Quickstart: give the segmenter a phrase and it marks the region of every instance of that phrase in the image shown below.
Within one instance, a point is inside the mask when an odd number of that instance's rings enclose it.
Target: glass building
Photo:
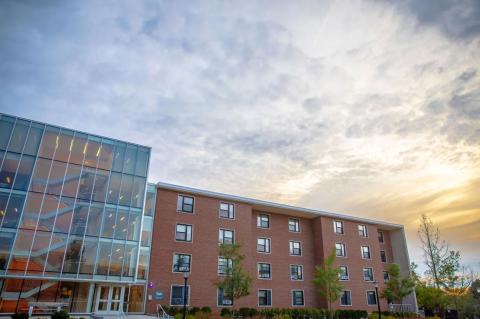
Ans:
[[[64,303],[68,311],[74,313],[88,313],[143,312],[144,308],[155,200],[155,185],[146,185],[151,148],[10,116],[0,113],[0,313],[26,312],[33,303],[51,302]]]

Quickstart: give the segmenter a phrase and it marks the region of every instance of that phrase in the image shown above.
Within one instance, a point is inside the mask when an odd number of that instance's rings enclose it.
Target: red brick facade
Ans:
[[[334,309],[362,309],[375,312],[376,306],[367,306],[367,290],[374,290],[374,284],[363,279],[363,267],[373,267],[374,279],[380,284],[380,292],[384,284],[383,271],[386,266],[380,259],[380,250],[386,250],[387,262],[391,262],[393,257],[388,227],[382,227],[384,235],[384,243],[379,243],[377,228],[379,224],[367,223],[343,216],[333,217],[316,214],[306,214],[293,209],[280,211],[274,207],[262,206],[251,203],[197,193],[166,189],[160,187],[157,191],[156,213],[153,230],[153,241],[150,262],[149,282],[153,283],[154,287],[148,289],[148,295],[152,295],[156,290],[164,293],[164,300],[147,300],[147,313],[155,313],[156,304],[170,305],[171,284],[183,285],[184,281],[182,274],[172,272],[173,253],[191,254],[191,272],[188,282],[190,289],[190,306],[209,306],[217,314],[221,308],[217,306],[217,290],[214,284],[218,277],[218,239],[219,229],[234,230],[235,242],[241,244],[242,251],[246,256],[244,264],[253,279],[250,295],[235,301],[235,308],[258,306],[258,289],[272,289],[271,307],[292,308],[292,290],[302,290],[304,294],[304,305],[298,307],[326,307],[326,302],[319,297],[312,282],[315,265],[321,264],[323,259],[335,248],[335,243],[344,243],[346,248],[346,257],[337,257],[336,264],[340,266],[348,266],[349,280],[343,282],[345,289],[351,291],[351,306],[341,306],[339,301],[335,302]],[[175,228],[177,223],[192,225],[193,242],[181,242],[175,240]],[[194,212],[190,214],[177,211],[177,200],[179,193],[194,197]],[[235,204],[235,219],[219,218],[220,201]],[[271,263],[271,279],[257,279],[257,266],[258,262]],[[303,265],[303,281],[291,281],[289,266],[293,264]],[[271,253],[257,253],[257,239],[260,237],[270,238],[271,242]],[[269,229],[257,228],[257,216],[261,212],[269,215]],[[301,242],[301,256],[291,256],[289,250],[290,240]],[[289,232],[289,217],[299,219],[300,232]],[[344,234],[335,234],[333,220],[343,221]],[[362,259],[361,245],[370,246],[371,259]],[[357,228],[359,224],[367,225],[368,237],[361,237]],[[386,309],[387,305],[385,300],[381,299],[381,308]]]

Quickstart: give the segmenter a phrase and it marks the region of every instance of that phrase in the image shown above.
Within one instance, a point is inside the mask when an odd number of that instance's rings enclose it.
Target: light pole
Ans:
[[[187,283],[189,275],[189,272],[185,271],[183,275],[184,277],[184,282],[183,299],[183,319],[186,319],[186,313],[187,295]]]
[[[374,281],[373,283],[374,285],[376,296],[375,294],[376,298],[377,305],[379,317],[379,319],[383,318],[381,317],[381,313],[380,302],[378,292],[378,282]]]

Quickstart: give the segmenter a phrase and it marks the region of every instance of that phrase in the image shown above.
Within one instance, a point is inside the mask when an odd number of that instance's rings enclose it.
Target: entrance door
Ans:
[[[119,313],[122,307],[122,302],[124,298],[124,286],[104,285],[100,285],[97,291],[96,312],[106,314],[112,314]]]

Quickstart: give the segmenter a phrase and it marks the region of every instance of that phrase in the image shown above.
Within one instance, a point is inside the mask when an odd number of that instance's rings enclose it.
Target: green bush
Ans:
[[[212,311],[212,310],[209,306],[205,306],[201,308],[201,311],[205,313],[211,313]]]
[[[69,319],[70,317],[69,313],[65,310],[59,310],[61,311],[56,311],[51,314],[51,319]]]
[[[232,316],[232,312],[230,308],[222,308],[221,313],[220,313],[222,317],[230,317]]]
[[[21,312],[17,312],[12,315],[11,316],[12,319],[27,319],[29,318],[28,313]]]

